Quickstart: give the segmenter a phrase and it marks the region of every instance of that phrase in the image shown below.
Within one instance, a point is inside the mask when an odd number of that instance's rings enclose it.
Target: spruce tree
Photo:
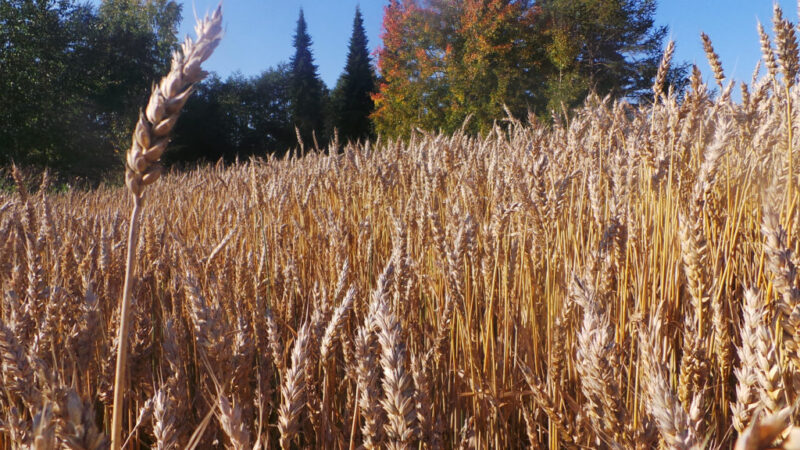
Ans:
[[[371,137],[373,133],[373,127],[369,117],[374,109],[372,96],[375,91],[375,76],[368,49],[368,44],[360,8],[356,7],[352,33],[350,40],[346,67],[337,84],[334,94],[334,122],[342,142],[362,140]]]
[[[295,126],[299,129],[305,148],[313,147],[313,138],[314,132],[321,145],[322,133],[324,124],[323,105],[323,85],[317,73],[317,67],[314,63],[311,48],[311,39],[307,31],[307,25],[301,8],[294,39],[295,54],[290,61],[291,71],[290,95],[292,119]]]

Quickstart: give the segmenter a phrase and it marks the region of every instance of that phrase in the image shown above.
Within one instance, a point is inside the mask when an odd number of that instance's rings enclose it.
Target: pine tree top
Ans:
[[[293,45],[295,48],[295,54],[291,60],[291,65],[295,73],[302,72],[308,72],[313,73],[315,77],[317,68],[313,63],[313,56],[311,50],[312,41],[310,36],[307,31],[307,24],[304,17],[304,12],[302,8],[300,10],[295,34],[293,38]]]
[[[371,60],[368,48],[368,42],[363,22],[363,17],[359,8],[357,5],[353,24],[353,28],[349,44],[347,60],[345,71],[346,74],[352,76],[356,74],[362,77],[368,76],[371,80],[372,75]]]

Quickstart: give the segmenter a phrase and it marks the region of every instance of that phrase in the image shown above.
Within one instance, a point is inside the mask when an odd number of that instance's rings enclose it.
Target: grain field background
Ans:
[[[706,49],[715,72],[714,94],[695,68],[683,98],[663,86],[672,46],[664,57],[652,104],[635,106],[594,96],[572,115],[554,115],[551,123],[505,117],[484,137],[417,132],[403,142],[386,140],[313,151],[301,158],[261,159],[165,175],[146,188],[133,260],[129,346],[122,383],[122,435],[127,448],[516,448],[800,448],[800,429],[793,428],[800,385],[800,296],[797,273],[800,230],[798,176],[798,59],[795,27],[776,13],[774,45],[762,31],[765,75],[743,85],[727,81],[708,38]],[[102,448],[109,447],[130,212],[134,203],[126,186],[53,193],[48,183],[15,170],[16,192],[0,192],[0,350],[0,448]],[[742,90],[740,103],[730,99],[733,88]]]

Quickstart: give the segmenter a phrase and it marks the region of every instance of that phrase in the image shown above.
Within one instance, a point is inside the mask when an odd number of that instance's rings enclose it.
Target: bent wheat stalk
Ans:
[[[129,229],[124,288],[120,314],[112,423],[112,449],[121,449],[121,434],[124,394],[123,389],[127,352],[127,339],[129,332],[129,318],[131,298],[132,276],[134,269],[134,246],[137,241],[139,224],[138,216],[142,206],[144,188],[158,179],[161,172],[159,161],[169,141],[169,133],[174,126],[183,106],[193,90],[193,86],[208,74],[201,69],[201,64],[210,56],[221,40],[222,32],[221,4],[211,16],[207,16],[196,24],[197,41],[187,37],[180,49],[173,54],[170,72],[153,89],[145,112],[141,113],[133,135],[132,144],[126,155],[126,184],[134,199]]]

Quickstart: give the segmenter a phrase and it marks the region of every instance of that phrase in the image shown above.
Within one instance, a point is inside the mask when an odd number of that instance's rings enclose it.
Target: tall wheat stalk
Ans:
[[[208,59],[221,40],[222,34],[222,13],[220,4],[212,15],[199,20],[195,27],[197,42],[187,37],[179,50],[173,54],[170,72],[153,89],[145,112],[141,113],[133,135],[132,144],[126,155],[126,186],[134,199],[129,228],[124,287],[120,315],[114,390],[112,425],[112,449],[120,449],[122,444],[122,424],[125,370],[127,361],[127,339],[130,327],[131,290],[133,281],[135,245],[138,239],[139,223],[139,213],[142,207],[144,188],[158,179],[161,173],[160,159],[169,142],[169,133],[174,126],[182,108],[193,90],[193,86],[208,74],[201,69],[201,64]]]

